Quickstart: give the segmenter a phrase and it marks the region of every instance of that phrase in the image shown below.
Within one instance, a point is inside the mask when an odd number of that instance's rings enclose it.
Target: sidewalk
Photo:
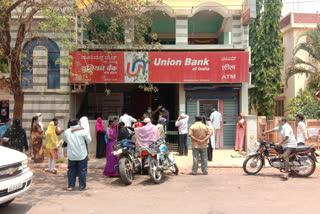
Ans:
[[[231,155],[238,154],[233,151],[234,150],[229,149],[231,150],[217,150],[213,151],[213,160],[212,162],[208,162],[208,167],[213,168],[241,168],[243,163],[245,159],[245,157],[239,158],[232,158]],[[193,162],[192,157],[192,152],[193,151],[189,150],[189,155],[187,156],[178,156],[176,152],[175,154],[174,152],[177,163],[177,164],[180,169],[191,169],[192,167]],[[105,158],[99,159],[95,159],[94,155],[90,155],[90,159],[88,162],[88,168],[91,169],[104,169],[106,161]],[[33,161],[29,159],[29,164],[30,168],[48,168],[47,159],[42,163],[33,163]],[[67,158],[64,163],[57,163],[56,169],[57,168],[67,168]]]

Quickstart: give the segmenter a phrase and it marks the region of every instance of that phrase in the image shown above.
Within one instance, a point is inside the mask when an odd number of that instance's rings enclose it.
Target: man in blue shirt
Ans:
[[[70,191],[74,190],[77,174],[79,177],[79,186],[80,190],[87,190],[86,179],[87,173],[88,155],[86,145],[87,144],[91,143],[91,138],[90,134],[84,129],[80,127],[78,119],[73,119],[69,122],[71,127],[64,132],[64,139],[67,143],[68,167],[68,186],[67,190]]]
[[[1,126],[0,129],[0,138],[2,138],[5,133],[9,128],[10,126],[10,122],[12,122],[8,119],[7,119],[4,121],[5,125]]]

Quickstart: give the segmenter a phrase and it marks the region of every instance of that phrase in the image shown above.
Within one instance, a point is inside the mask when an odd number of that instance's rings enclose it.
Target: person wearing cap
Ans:
[[[188,154],[187,136],[188,132],[188,126],[189,116],[184,113],[181,113],[177,120],[175,124],[176,127],[178,127],[179,133],[179,153],[181,156],[183,155],[187,156]]]
[[[159,117],[158,124],[156,126],[158,130],[160,137],[160,139],[165,139],[164,125],[166,124],[166,119],[164,118],[160,115]]]

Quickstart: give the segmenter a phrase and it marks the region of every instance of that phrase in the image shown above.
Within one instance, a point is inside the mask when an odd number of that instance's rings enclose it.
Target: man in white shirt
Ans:
[[[296,115],[297,127],[297,139],[298,145],[303,145],[308,141],[308,137],[306,131],[306,126],[304,122],[303,123],[304,117],[304,116],[300,114],[298,114]]]
[[[284,180],[288,180],[289,160],[289,156],[294,149],[295,148],[297,147],[297,142],[295,138],[294,133],[291,126],[287,123],[287,120],[284,116],[280,121],[278,127],[275,128],[267,131],[265,133],[275,132],[276,131],[280,133],[280,142],[274,145],[278,146],[280,145],[284,148],[284,152],[282,155],[283,160],[284,158],[285,175],[281,176]]]
[[[178,127],[179,133],[179,151],[180,155],[184,155],[187,156],[188,154],[187,136],[188,134],[188,124],[189,116],[184,113],[181,113],[181,114],[178,118],[175,124],[176,127]]]
[[[210,116],[210,119],[214,129],[215,143],[216,147],[218,147],[219,149],[220,143],[221,127],[222,117],[221,113],[216,110],[216,108],[214,108],[213,107],[212,112]]]
[[[126,113],[124,113],[121,117],[120,116],[119,123],[123,122],[125,126],[130,127],[132,126],[132,123],[136,123],[137,121],[137,120]]]
[[[91,143],[91,137],[89,133],[78,125],[79,121],[76,119],[72,119],[70,122],[70,128],[64,132],[64,139],[67,144],[68,166],[68,186],[67,190],[70,191],[74,189],[77,175],[79,176],[79,186],[80,190],[86,190],[87,188],[86,181],[87,171],[88,155],[86,145],[87,144]]]

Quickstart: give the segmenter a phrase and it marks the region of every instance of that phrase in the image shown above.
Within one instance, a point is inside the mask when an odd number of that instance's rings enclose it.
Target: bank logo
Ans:
[[[145,60],[137,59],[139,60],[134,61],[131,67],[131,62],[128,62],[127,65],[127,70],[126,68],[127,75],[129,75],[131,77],[135,77],[141,73],[143,75],[145,75],[146,71],[146,64]]]
[[[148,53],[144,52],[125,52],[125,62],[124,66],[125,76],[125,82],[128,83],[143,83],[148,82],[149,75],[148,74],[148,62],[147,64],[148,57]]]

